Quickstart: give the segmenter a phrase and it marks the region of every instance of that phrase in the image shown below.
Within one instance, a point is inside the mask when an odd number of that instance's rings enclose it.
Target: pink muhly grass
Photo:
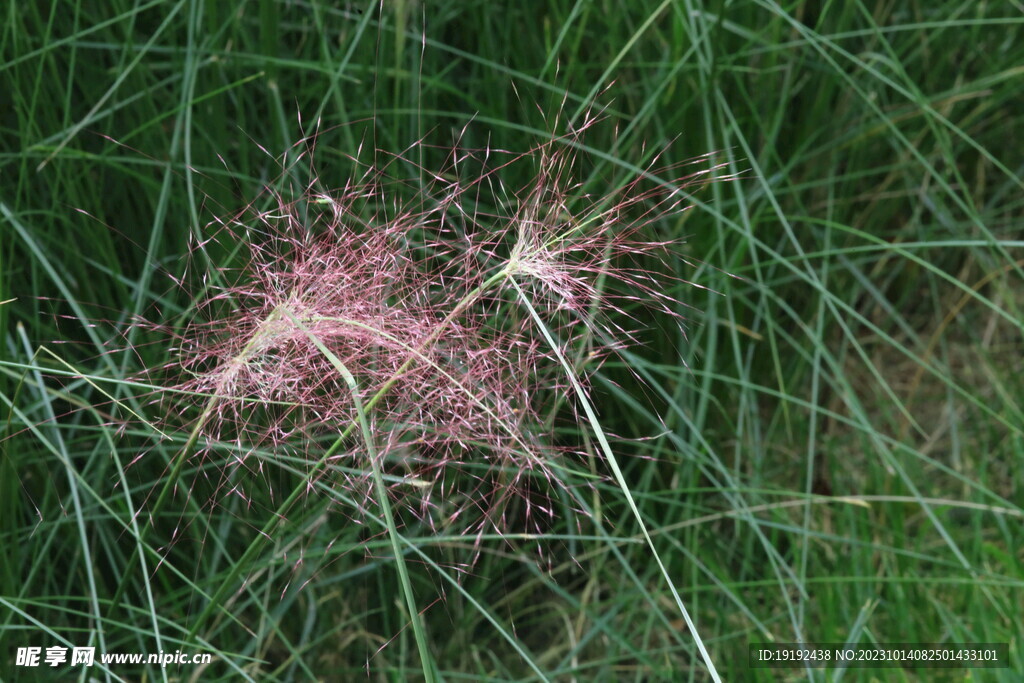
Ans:
[[[349,492],[361,508],[375,505],[367,452],[374,452],[388,483],[388,496],[431,528],[456,524],[470,533],[507,532],[517,524],[536,534],[555,513],[549,493],[539,488],[568,487],[560,464],[581,446],[556,442],[550,435],[551,409],[565,397],[576,406],[561,358],[576,358],[575,377],[583,388],[598,359],[631,340],[631,331],[619,325],[636,305],[655,306],[677,319],[679,305],[666,293],[665,268],[653,273],[647,264],[670,253],[668,242],[644,240],[644,228],[687,207],[681,187],[701,181],[712,169],[644,190],[639,179],[608,196],[588,197],[571,180],[574,153],[567,144],[556,139],[520,157],[491,150],[457,150],[451,155],[452,174],[431,173],[432,183],[416,203],[399,204],[381,168],[339,191],[322,191],[314,184],[292,202],[278,196],[271,211],[249,209],[208,225],[208,239],[248,249],[242,267],[208,273],[193,322],[178,334],[174,361],[163,369],[175,381],[174,397],[192,396],[199,410],[183,457],[194,463],[220,462],[211,505],[230,495],[251,499],[246,478],[266,478],[265,466],[284,453],[303,466],[308,492],[322,485]],[[484,214],[479,196],[492,191],[505,167],[540,159],[535,182],[512,195],[513,210],[497,215]],[[545,336],[517,301],[526,295],[548,328]],[[483,169],[470,181],[451,180],[473,161]],[[356,426],[362,416],[367,418],[373,447],[361,441]],[[338,371],[339,363],[353,375],[357,396]],[[494,168],[486,165],[491,155],[505,160]],[[561,349],[555,354],[546,335],[553,335]]]

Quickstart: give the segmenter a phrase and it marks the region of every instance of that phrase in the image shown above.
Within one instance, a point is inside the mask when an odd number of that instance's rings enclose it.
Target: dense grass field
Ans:
[[[500,3],[142,0],[62,1],[7,4],[0,40],[0,680],[550,680],[554,681],[1019,680],[1024,670],[1024,183],[1024,8],[1017,2],[568,1]],[[749,668],[748,645],[771,642],[1009,644],[1008,669]],[[96,647],[95,666],[18,666],[18,648]],[[101,664],[99,653],[212,654],[210,664]],[[296,285],[327,292],[262,314],[253,302],[291,297]],[[324,271],[296,266],[308,236],[317,237]]]

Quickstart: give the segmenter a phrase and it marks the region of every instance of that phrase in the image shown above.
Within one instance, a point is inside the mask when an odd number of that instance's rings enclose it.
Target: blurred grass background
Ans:
[[[680,239],[696,267],[679,264],[679,276],[701,285],[672,292],[686,305],[687,337],[655,327],[621,361],[605,364],[594,391],[601,418],[610,432],[646,440],[621,445],[630,489],[724,680],[1019,680],[1024,599],[1024,416],[1021,150],[1024,7],[1014,2],[821,2],[727,1],[365,2],[9,2],[0,31],[0,443],[0,669],[5,680],[47,674],[13,667],[16,646],[91,645],[106,651],[214,652],[211,667],[91,669],[103,680],[415,680],[423,675],[385,539],[372,519],[356,525],[324,491],[291,510],[266,543],[258,539],[279,501],[267,494],[257,507],[224,501],[211,509],[178,495],[140,541],[146,503],[184,439],[162,438],[141,419],[122,431],[111,425],[111,396],[150,422],[162,420],[129,377],[170,353],[139,336],[133,354],[106,353],[135,315],[181,323],[193,305],[163,273],[182,273],[189,240],[212,218],[247,205],[266,184],[302,186],[302,167],[280,178],[276,159],[319,126],[316,172],[327,186],[340,186],[365,163],[384,163],[414,191],[425,169],[441,168],[450,145],[526,151],[595,109],[606,117],[583,138],[583,192],[596,193],[633,178],[659,152],[663,166],[712,152],[740,179],[712,184],[694,195],[694,210],[651,228],[656,237]],[[472,540],[407,526],[403,533],[427,554],[407,556],[437,672],[446,680],[704,681],[709,677],[621,494],[608,485],[591,520],[562,515],[540,562],[532,541],[490,539],[468,573],[452,570],[472,557]],[[1011,642],[1013,668],[978,672],[749,670],[747,643],[800,640],[827,642]],[[500,179],[514,189],[530,180],[518,166]],[[174,539],[181,521],[190,520],[189,537]]]

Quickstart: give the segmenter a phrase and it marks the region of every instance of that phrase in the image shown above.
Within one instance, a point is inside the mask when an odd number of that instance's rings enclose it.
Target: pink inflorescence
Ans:
[[[665,273],[654,275],[651,257],[668,254],[666,242],[641,240],[643,227],[687,207],[680,188],[699,181],[714,168],[643,191],[638,180],[608,195],[590,197],[570,180],[574,156],[566,140],[554,140],[525,155],[514,156],[490,150],[453,152],[448,173],[428,174],[434,180],[410,203],[395,198],[404,188],[385,181],[384,168],[338,191],[321,191],[316,182],[296,200],[275,199],[272,210],[252,209],[208,225],[209,241],[244,249],[243,265],[207,271],[193,322],[179,334],[174,360],[166,369],[175,379],[174,401],[187,397],[196,404],[189,458],[198,463],[217,462],[212,504],[230,494],[248,499],[253,478],[270,481],[266,466],[273,462],[305,478],[309,490],[341,491],[361,506],[371,504],[369,450],[357,427],[357,405],[336,364],[340,362],[353,375],[391,495],[427,525],[505,532],[511,524],[536,532],[554,511],[544,490],[567,485],[561,461],[579,447],[552,436],[559,406],[577,404],[558,354],[571,361],[583,386],[599,359],[631,338],[614,320],[633,320],[634,303],[656,306],[678,318],[679,305],[666,295]],[[518,192],[509,192],[497,178],[512,164],[539,162],[535,181]],[[556,354],[522,303],[526,295],[560,348]],[[480,168],[471,181],[457,180],[475,162]],[[485,167],[490,157],[502,159],[494,168]]]

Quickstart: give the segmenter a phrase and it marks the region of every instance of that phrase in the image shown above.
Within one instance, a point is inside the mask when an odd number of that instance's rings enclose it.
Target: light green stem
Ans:
[[[377,455],[366,412],[362,403],[355,378],[341,360],[297,318],[288,309],[281,309],[284,315],[291,320],[294,325],[306,335],[344,379],[350,391],[357,415],[371,465],[375,489],[388,531],[403,591],[419,652],[426,683],[432,683],[434,679],[434,671],[427,644],[425,630],[420,621],[404,556],[399,540],[405,540],[399,535],[383,477],[381,465]]]
[[[714,682],[721,683],[721,679],[697,629],[655,547],[646,525],[635,502],[612,450],[590,402],[572,367],[568,363],[555,340],[526,295],[514,278],[510,274],[509,281],[562,365],[583,408],[616,480],[626,499],[628,506],[636,519],[643,535],[684,619]]]

